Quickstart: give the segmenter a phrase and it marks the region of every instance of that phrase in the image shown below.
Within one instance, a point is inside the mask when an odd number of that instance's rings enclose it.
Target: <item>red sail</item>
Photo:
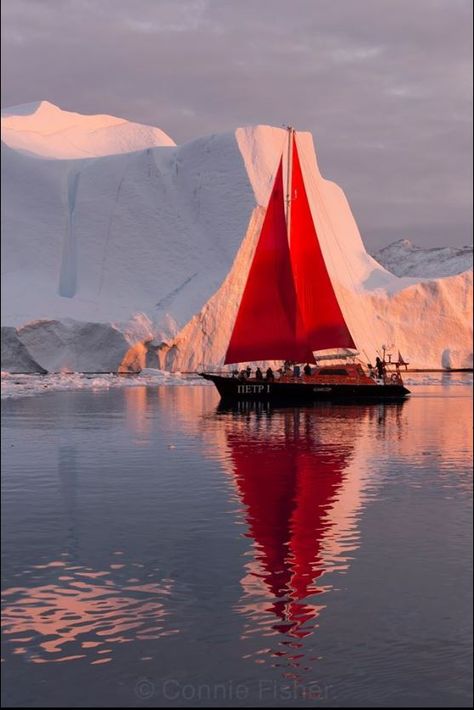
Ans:
[[[353,339],[346,324],[335,294],[322,254],[305,189],[302,172],[295,140],[293,146],[290,240],[291,261],[298,302],[311,350],[322,350],[340,347],[355,348]]]
[[[291,266],[284,209],[282,161],[280,163],[257,246],[226,355],[224,364],[264,360],[288,359],[298,362],[314,362],[314,358],[309,347],[302,319],[298,308]]]

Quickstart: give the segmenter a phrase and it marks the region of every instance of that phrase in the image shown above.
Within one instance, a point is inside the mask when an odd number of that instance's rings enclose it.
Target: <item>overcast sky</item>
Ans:
[[[322,175],[337,182],[345,191],[367,246],[372,249],[400,238],[409,238],[422,246],[460,245],[472,243],[472,0],[2,0],[2,107],[46,99],[67,110],[89,113],[106,113],[161,127],[178,143],[210,133],[227,131],[243,125],[263,123],[279,126],[286,123],[313,133]]]

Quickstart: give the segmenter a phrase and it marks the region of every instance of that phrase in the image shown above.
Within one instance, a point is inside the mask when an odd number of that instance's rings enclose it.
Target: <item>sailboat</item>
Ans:
[[[200,373],[202,377],[214,383],[223,399],[270,400],[288,402],[328,399],[389,399],[404,397],[410,393],[404,386],[399,370],[393,373],[366,371],[360,363],[355,362],[356,345],[345,320],[327,269],[312,216],[298,153],[295,129],[288,127],[288,163],[285,194],[283,176],[283,152],[281,157],[257,244],[223,364],[249,363],[279,360],[298,365],[292,370],[285,369],[277,379],[269,370],[266,377],[237,376],[237,372],[230,374]],[[333,349],[354,350],[353,362],[341,365],[319,366],[313,353]],[[306,363],[303,371],[298,364]]]

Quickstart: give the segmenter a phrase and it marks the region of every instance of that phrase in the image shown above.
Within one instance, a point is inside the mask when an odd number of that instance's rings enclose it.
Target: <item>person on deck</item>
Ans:
[[[293,373],[294,377],[300,377],[300,366],[296,364],[295,364],[293,369]]]
[[[251,370],[250,366],[247,366],[246,370],[247,378],[250,378],[251,374]]]
[[[308,362],[305,366],[304,369],[304,373],[306,376],[310,376],[312,373],[312,369]]]
[[[377,357],[376,360],[375,366],[377,371],[377,374],[380,379],[383,379],[385,374],[385,366],[384,362],[379,358],[381,357]]]
[[[256,369],[255,375],[255,379],[260,380],[264,379],[263,378],[263,374],[260,368],[258,366]]]
[[[274,376],[272,368],[269,367],[266,372],[266,378],[267,380],[272,381],[274,380]]]

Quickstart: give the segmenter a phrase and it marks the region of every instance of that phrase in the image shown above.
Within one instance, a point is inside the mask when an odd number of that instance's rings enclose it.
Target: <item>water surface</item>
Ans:
[[[245,405],[235,410],[221,410],[213,387],[141,387],[104,391],[55,392],[6,402],[3,407],[2,524],[2,667],[4,704],[19,706],[325,706],[468,706],[471,702],[471,613],[472,389],[448,378],[445,385],[414,387],[414,396],[403,404],[324,405],[307,408],[275,409]]]

